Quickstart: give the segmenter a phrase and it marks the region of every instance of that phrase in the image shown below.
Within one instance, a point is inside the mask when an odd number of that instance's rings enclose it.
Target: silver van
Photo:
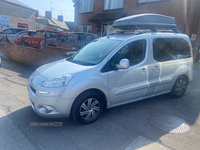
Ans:
[[[45,117],[68,117],[71,115],[77,122],[85,124],[91,123],[97,120],[103,110],[117,106],[148,98],[167,93],[169,93],[174,97],[178,98],[182,97],[185,92],[188,85],[192,82],[193,76],[193,59],[191,42],[188,36],[180,33],[175,32],[175,30],[165,31],[161,30],[159,31],[154,29],[150,32],[141,31],[138,33],[124,33],[122,32],[98,39],[85,46],[77,53],[70,58],[47,64],[39,68],[30,76],[28,86],[29,96],[32,108],[39,115]],[[135,17],[143,17],[147,14],[140,16],[132,16]]]

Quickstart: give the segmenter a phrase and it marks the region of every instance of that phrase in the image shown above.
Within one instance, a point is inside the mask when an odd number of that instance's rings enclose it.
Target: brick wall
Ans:
[[[189,23],[188,27],[188,29],[189,27],[188,32],[189,30],[188,35],[191,36],[191,34],[195,34],[197,35],[196,40],[194,44],[196,47],[200,46],[200,15],[199,11],[200,7],[200,1],[198,0],[191,0],[190,16],[190,17],[188,21],[188,25]]]
[[[88,18],[89,19],[95,15],[101,12],[104,8],[104,0],[93,0],[93,12],[91,13],[79,13],[79,3],[77,2],[75,6],[75,25],[74,29],[76,33],[78,31],[78,27],[81,26],[92,26],[93,33],[99,34],[100,33],[96,31],[97,27],[100,28],[100,26],[94,23],[92,23],[88,22]]]
[[[44,47],[42,50],[34,48],[22,46],[15,45],[9,44],[0,43],[0,53],[5,57],[10,60],[26,65],[31,65],[40,66],[44,64],[48,63],[61,59],[65,58],[65,52],[67,52],[71,50],[71,49],[66,48],[50,47]]]
[[[127,16],[144,13],[156,13],[175,17],[179,30],[183,32],[184,30],[185,32],[186,24],[186,18],[187,10],[188,0],[172,0],[164,2],[158,2],[142,4],[138,4],[138,0],[124,0],[124,10],[128,12],[127,15]],[[94,0],[93,11],[92,13],[88,13],[80,14],[79,11],[79,4],[80,3],[76,2],[75,9],[75,31],[78,31],[78,26],[84,26],[91,25],[93,28],[93,32],[96,32],[96,27],[101,28],[101,23],[97,24],[88,22],[88,19],[92,17],[97,14],[103,10],[104,10],[104,0]]]
[[[10,28],[11,27],[17,27],[17,26],[19,22],[23,22],[27,23],[30,30],[34,30],[36,29],[35,26],[35,10],[33,10],[23,7],[9,3],[2,1],[0,1],[0,15],[4,15],[9,17]],[[2,29],[0,28],[0,30],[4,30]]]

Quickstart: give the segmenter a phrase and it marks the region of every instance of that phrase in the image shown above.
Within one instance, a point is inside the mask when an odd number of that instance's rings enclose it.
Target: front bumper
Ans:
[[[39,94],[38,95],[38,90],[32,85],[28,84],[28,89],[29,99],[32,107],[36,114],[37,114],[43,117],[52,118],[66,118],[70,116],[70,112],[73,101],[73,99],[64,99],[60,96],[62,95],[49,94],[49,96],[44,94],[45,95]],[[49,111],[44,111],[46,107],[52,109]],[[42,108],[44,109],[41,109]]]

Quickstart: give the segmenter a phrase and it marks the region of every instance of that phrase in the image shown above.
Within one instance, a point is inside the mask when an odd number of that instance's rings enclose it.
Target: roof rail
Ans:
[[[161,33],[182,33],[177,29],[162,29],[162,30],[157,28],[153,28],[149,30],[137,30],[140,32],[132,32],[132,33],[136,33],[134,34],[138,35],[146,33],[163,32]],[[116,33],[109,34],[107,37],[108,39],[111,35],[122,34],[127,33],[131,33],[131,32],[131,30],[127,31],[119,31]]]
[[[110,35],[121,34],[125,33],[123,32],[125,31],[119,31],[121,32],[113,33],[109,34],[107,37],[108,39]]]

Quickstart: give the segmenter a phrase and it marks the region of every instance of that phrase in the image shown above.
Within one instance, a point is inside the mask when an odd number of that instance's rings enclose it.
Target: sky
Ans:
[[[45,11],[50,11],[51,9],[51,2],[52,4],[52,17],[57,19],[58,14],[59,15],[63,15],[64,17],[64,21],[74,21],[74,6],[73,8],[74,2],[73,4],[72,0],[18,0],[18,1],[27,5],[32,8],[35,9],[39,10],[39,14],[43,16],[45,16]]]

